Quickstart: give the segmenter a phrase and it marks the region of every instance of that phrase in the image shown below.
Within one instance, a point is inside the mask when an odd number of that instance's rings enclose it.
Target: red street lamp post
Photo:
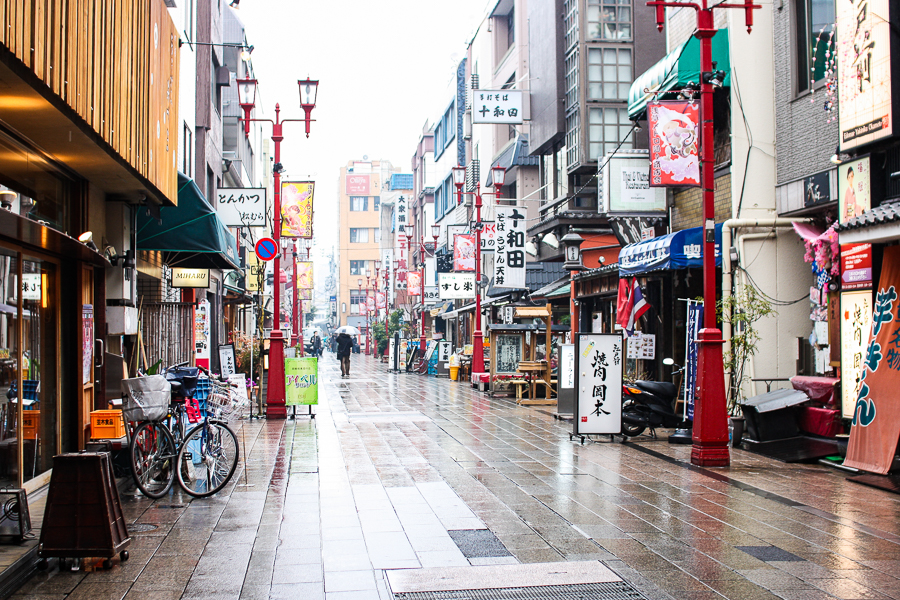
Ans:
[[[692,7],[697,13],[697,28],[694,34],[700,41],[701,53],[700,102],[702,126],[700,132],[704,221],[703,274],[704,302],[703,328],[698,335],[698,375],[693,426],[691,463],[701,466],[727,466],[731,463],[728,442],[727,418],[721,330],[717,327],[716,316],[715,228],[713,98],[715,73],[712,58],[711,39],[716,33],[713,10],[717,8],[736,8],[745,10],[745,22],[749,34],[753,24],[753,10],[761,7],[750,0],[737,4],[719,2],[710,7],[707,0],[696,2],[672,2],[664,0],[651,0],[646,5],[656,7],[657,28],[661,32],[665,25],[665,7]]]
[[[389,276],[388,270],[386,266],[385,276],[386,296],[385,333],[388,338],[388,346],[385,350],[385,355],[389,354],[390,335],[389,330],[390,312],[388,308],[388,299],[390,292],[389,288],[392,280]],[[396,279],[396,274],[399,268],[400,261],[396,259],[393,262],[393,279]],[[392,367],[389,364],[389,369]]]
[[[299,323],[298,314],[298,307],[300,306],[299,291],[299,281],[297,267],[298,241],[294,239],[294,245],[292,254],[293,268],[292,272],[293,286],[293,296],[292,343],[296,343],[299,338],[298,327],[302,329],[302,324]],[[300,356],[303,357],[303,346],[301,341],[300,346]]]
[[[274,164],[273,168],[274,198],[273,210],[274,214],[274,226],[273,237],[279,250],[274,259],[273,269],[276,274],[280,274],[281,242],[281,173],[283,169],[280,158],[280,146],[283,139],[282,127],[285,122],[304,122],[306,127],[306,135],[309,136],[312,111],[316,104],[318,81],[310,80],[298,81],[300,92],[300,103],[305,113],[305,119],[280,119],[280,105],[276,104],[276,120],[249,118],[255,103],[257,80],[248,78],[237,79],[240,106],[244,112],[244,121],[245,137],[249,137],[250,121],[264,121],[272,124],[272,139],[274,143]],[[267,389],[267,401],[266,416],[270,418],[286,418],[284,358],[284,338],[280,320],[281,297],[280,283],[275,282],[273,296],[277,319],[270,335],[270,347],[269,354],[270,374]]]
[[[370,282],[371,271],[367,269],[366,272],[366,294],[365,298],[366,306],[366,343],[365,352],[366,356],[371,355],[370,348],[370,344],[371,332],[369,320],[368,300],[369,296]]]
[[[372,321],[373,329],[378,320],[378,302],[379,274],[381,267],[381,260],[375,260],[375,271],[374,286],[375,310]],[[376,357],[378,356],[377,345],[377,341],[373,341],[372,346],[373,349],[372,354]]]
[[[361,277],[358,280],[358,289],[359,291],[357,299],[363,298],[362,297],[362,285],[363,281]],[[367,308],[366,303],[364,298],[363,300],[363,305],[366,306],[366,310],[367,312]],[[362,314],[362,312],[358,310],[358,314]],[[367,319],[367,314],[366,317]]]

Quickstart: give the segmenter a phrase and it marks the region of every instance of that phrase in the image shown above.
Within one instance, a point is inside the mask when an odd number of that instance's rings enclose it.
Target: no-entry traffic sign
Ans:
[[[262,238],[256,243],[255,250],[256,254],[261,261],[269,261],[276,257],[277,251],[277,245],[274,239],[270,238]]]

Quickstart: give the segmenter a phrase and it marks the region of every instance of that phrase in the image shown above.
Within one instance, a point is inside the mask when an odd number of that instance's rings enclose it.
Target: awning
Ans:
[[[703,243],[703,227],[694,227],[626,246],[619,252],[619,277],[632,276],[654,271],[673,269],[696,268],[702,267]],[[722,225],[718,223],[715,227],[715,245],[716,265],[721,266],[721,239]]]
[[[145,251],[157,251],[163,253],[163,261],[170,266],[232,270],[239,268],[236,240],[221,221],[213,208],[207,201],[192,179],[178,173],[178,207],[161,207],[160,212],[161,222],[146,214],[144,210],[139,211],[137,219],[137,249]]]
[[[689,40],[681,44],[653,66],[638,77],[630,87],[628,102],[628,119],[637,120],[645,110],[648,100],[652,98],[655,92],[664,92],[675,89],[682,89],[688,82],[700,83],[700,40],[692,36]],[[730,86],[730,68],[728,34],[727,29],[720,29],[712,39],[712,58],[716,63],[716,70],[725,70],[726,76],[723,85]]]
[[[452,309],[453,303],[452,301],[447,301],[440,306],[430,311],[430,315],[433,317],[437,317],[442,315],[448,311],[448,310]]]

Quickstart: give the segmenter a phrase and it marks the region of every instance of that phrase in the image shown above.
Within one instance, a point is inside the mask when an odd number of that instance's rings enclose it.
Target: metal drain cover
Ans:
[[[135,524],[128,525],[127,528],[130,533],[137,533],[153,531],[159,528],[157,525],[148,524],[144,523],[133,523]]]
[[[644,596],[624,581],[598,583],[508,588],[398,593],[394,594],[395,600],[646,600]]]

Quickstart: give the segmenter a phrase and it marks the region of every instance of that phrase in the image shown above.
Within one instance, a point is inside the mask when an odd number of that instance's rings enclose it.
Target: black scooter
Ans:
[[[651,381],[638,381],[623,384],[622,434],[629,437],[636,437],[650,427],[652,437],[656,437],[655,428],[660,427],[686,429],[691,428],[691,423],[675,412],[675,408],[679,387],[672,383]],[[669,366],[677,366],[671,358],[665,358],[663,364]],[[681,374],[684,369],[683,367],[673,372],[673,376]]]

